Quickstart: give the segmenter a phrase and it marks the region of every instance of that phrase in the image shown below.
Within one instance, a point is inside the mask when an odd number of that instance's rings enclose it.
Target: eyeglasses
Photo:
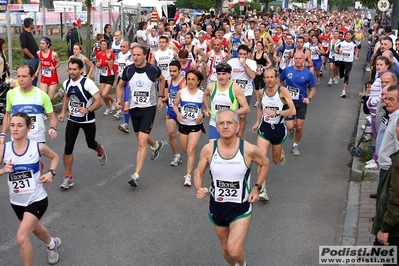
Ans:
[[[397,100],[397,99],[393,97],[386,97],[382,99],[383,101],[384,102],[388,102],[386,101],[393,102]]]

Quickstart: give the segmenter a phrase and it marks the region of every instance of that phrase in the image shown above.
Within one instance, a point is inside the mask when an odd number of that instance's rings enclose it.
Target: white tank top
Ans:
[[[223,54],[219,55],[216,55],[213,49],[211,52],[210,60],[208,60],[208,66],[210,69],[210,73],[208,73],[208,77],[210,80],[215,82],[217,79],[216,68],[215,68],[219,63],[226,62],[226,56],[224,51],[222,49],[221,53]]]
[[[230,158],[224,158],[219,154],[218,147],[218,140],[214,140],[214,148],[211,161],[209,166],[213,190],[211,191],[211,195],[217,202],[222,203],[230,202],[233,203],[238,203],[247,202],[249,193],[251,191],[250,184],[250,173],[251,175],[250,167],[247,166],[243,155],[244,151],[244,140],[240,139],[239,142],[239,146],[235,155]]]
[[[28,139],[28,145],[24,153],[18,155],[14,153],[13,146],[14,142],[12,141],[4,144],[4,153],[3,162],[5,164],[11,160],[15,164],[13,172],[8,174],[8,181],[10,200],[12,204],[25,207],[34,202],[40,201],[48,196],[42,184],[39,183],[40,179],[40,158],[39,143]]]
[[[207,52],[206,53],[207,49],[207,42],[205,39],[204,42],[202,44],[199,42],[198,42],[197,46],[205,55]],[[203,58],[202,57],[199,53],[198,55],[198,59],[199,61]]]
[[[202,112],[203,96],[204,92],[202,90],[198,89],[198,90],[194,95],[190,94],[187,88],[183,88],[181,91],[181,98],[180,107],[181,105],[180,111],[183,117],[181,122],[180,123],[180,124],[187,125],[193,125],[202,124],[202,120],[201,123],[196,123],[196,120],[201,113]]]
[[[173,51],[169,49],[168,49],[165,51],[158,50],[154,52],[154,56],[158,66],[161,69],[162,73],[162,74],[165,78],[165,80],[168,80],[170,78],[169,67],[170,62],[173,60]]]
[[[118,59],[116,60],[118,65],[118,76],[121,77],[124,69],[127,65],[127,63],[128,59],[131,54],[129,50],[126,54],[123,54],[121,51],[118,55]]]
[[[158,45],[159,41],[158,36],[153,37],[152,35],[149,35],[147,41],[148,44],[150,48],[150,53],[153,53],[156,49],[157,47],[158,49]]]
[[[282,111],[284,104],[280,97],[280,86],[279,86],[274,95],[271,96],[267,95],[267,91],[266,89],[264,90],[261,102],[262,106],[262,110],[267,109],[269,109],[274,111],[278,110]],[[285,121],[283,120],[285,119],[281,119],[281,116],[263,116],[263,122],[265,122],[271,124],[278,124]]]

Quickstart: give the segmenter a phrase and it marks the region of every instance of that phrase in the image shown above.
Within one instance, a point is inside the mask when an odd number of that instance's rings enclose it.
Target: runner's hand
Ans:
[[[204,187],[199,189],[198,190],[196,194],[197,199],[198,199],[202,200],[205,196],[205,195],[209,193],[209,192],[208,188]]]
[[[253,189],[250,194],[248,198],[248,202],[253,203],[257,202],[259,199],[259,193],[257,189]]]
[[[13,163],[11,159],[10,159],[3,168],[3,174],[8,173],[9,173],[13,172],[13,168],[15,164]]]

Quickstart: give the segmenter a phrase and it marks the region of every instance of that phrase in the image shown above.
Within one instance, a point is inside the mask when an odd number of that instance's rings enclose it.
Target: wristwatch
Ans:
[[[258,184],[255,184],[254,187],[257,187],[260,192],[262,190],[262,186]]]
[[[90,106],[88,109],[87,107],[87,111],[90,113],[91,111]]]
[[[161,98],[165,98],[165,95],[160,95],[157,97]]]
[[[276,116],[279,116],[280,114],[280,110],[275,110]]]
[[[54,178],[54,177],[56,174],[55,170],[51,169],[50,169],[47,171],[51,173],[53,178]]]

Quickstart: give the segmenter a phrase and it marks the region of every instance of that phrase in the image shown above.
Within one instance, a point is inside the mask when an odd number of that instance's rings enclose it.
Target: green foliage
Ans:
[[[257,2],[245,2],[245,7],[248,3],[250,6],[250,10],[254,10],[254,9],[258,11],[262,10],[261,9],[261,4]],[[240,7],[239,3],[237,3],[233,5],[232,8],[234,8],[235,12],[238,13],[239,13],[239,9]]]
[[[338,7],[339,10],[347,10],[349,6],[354,6],[355,1],[353,0],[347,1],[349,0],[329,0],[328,4],[330,5],[328,6],[334,6]]]
[[[187,8],[194,9],[207,10],[207,11],[212,7],[216,8],[218,6],[218,2],[215,0],[198,0],[194,1],[190,0],[176,0],[175,5],[178,8]]]
[[[378,2],[379,1],[373,0],[358,0],[361,2],[362,6],[365,6],[369,8],[375,8]],[[391,1],[390,1],[391,3],[393,2]]]

